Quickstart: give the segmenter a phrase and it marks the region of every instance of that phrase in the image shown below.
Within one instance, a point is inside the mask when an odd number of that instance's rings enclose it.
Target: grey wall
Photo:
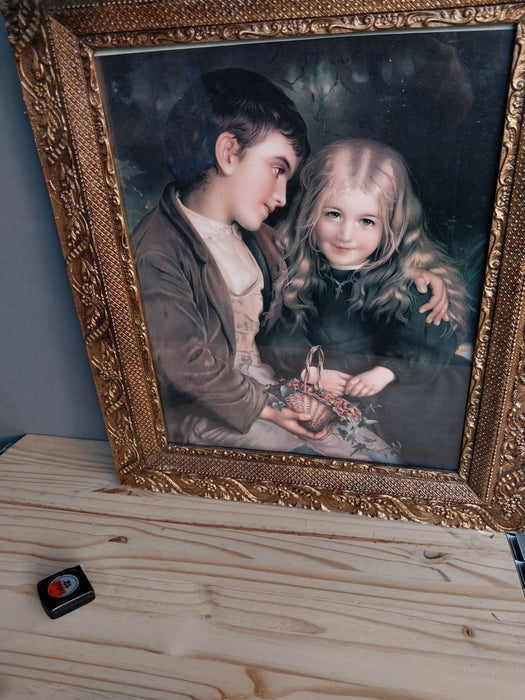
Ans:
[[[26,433],[33,433],[85,438],[105,439],[106,433],[71,293],[47,191],[37,154],[4,24],[0,19],[0,445]]]

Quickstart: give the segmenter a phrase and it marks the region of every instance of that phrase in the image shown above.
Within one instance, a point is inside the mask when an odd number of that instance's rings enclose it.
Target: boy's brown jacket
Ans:
[[[132,236],[136,268],[139,280],[143,310],[166,423],[168,442],[185,441],[179,427],[186,416],[205,416],[243,433],[247,432],[268,400],[264,385],[234,369],[235,343],[234,321],[229,292],[216,263],[202,240],[178,207],[174,188],[168,185],[158,206],[140,222]],[[262,230],[254,235],[259,243],[250,242],[249,246],[260,264],[268,260],[265,278],[266,302],[271,294],[271,281],[279,272],[282,264],[274,244],[272,230],[264,225]]]

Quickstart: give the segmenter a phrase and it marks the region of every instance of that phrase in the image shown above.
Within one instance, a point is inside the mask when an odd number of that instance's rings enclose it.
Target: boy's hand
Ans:
[[[329,370],[323,369],[320,376],[319,383],[322,389],[340,396],[344,394],[346,385],[349,379],[351,379],[351,375],[335,370]],[[308,383],[315,384],[318,380],[318,371],[314,368],[309,368]],[[304,370],[300,377],[304,380],[305,370]]]
[[[301,437],[316,440],[321,440],[329,435],[331,431],[331,426],[327,426],[320,431],[316,433],[307,430],[300,421],[308,421],[311,417],[308,413],[302,413],[296,412],[289,408],[285,407],[279,410],[267,404],[263,409],[259,417],[264,420],[270,421],[291,433]]]
[[[385,367],[377,366],[369,370],[354,376],[348,380],[345,389],[345,394],[356,397],[372,396],[378,393],[395,379],[395,375],[393,371]]]
[[[431,290],[432,295],[428,302],[421,306],[419,310],[420,314],[429,312],[425,322],[429,323],[433,323],[438,326],[442,321],[449,321],[448,310],[448,298],[446,286],[442,278],[434,272],[428,270],[418,269],[414,279],[415,286],[421,294]]]

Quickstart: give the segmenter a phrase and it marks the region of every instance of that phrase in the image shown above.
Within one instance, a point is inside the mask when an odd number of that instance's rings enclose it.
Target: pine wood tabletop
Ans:
[[[0,645],[0,700],[207,700],[255,698],[298,700],[522,700],[525,696],[525,600],[505,535],[281,507],[134,491],[120,486],[106,442],[27,435],[0,457],[1,548]],[[96,600],[54,621],[46,615],[36,594],[36,582],[58,571],[80,563],[95,590]]]

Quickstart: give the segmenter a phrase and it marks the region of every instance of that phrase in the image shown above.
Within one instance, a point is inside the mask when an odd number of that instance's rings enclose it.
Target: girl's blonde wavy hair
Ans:
[[[406,324],[411,301],[410,288],[418,269],[432,270],[445,281],[449,302],[449,315],[452,328],[460,333],[465,329],[467,312],[465,288],[460,276],[445,251],[427,235],[421,203],[414,192],[407,167],[401,155],[389,146],[372,140],[352,139],[337,141],[324,148],[305,165],[300,176],[300,189],[283,224],[276,231],[277,243],[287,263],[286,270],[276,284],[276,308],[282,305],[292,313],[295,326],[304,327],[307,316],[316,313],[312,299],[314,294],[327,286],[322,274],[331,267],[316,246],[316,228],[326,196],[333,187],[361,190],[377,197],[383,230],[383,236],[378,248],[360,269],[360,275],[353,287],[348,309],[349,313],[360,312],[375,321],[398,320]],[[335,162],[340,173],[342,163],[346,175],[344,181],[335,181]]]

